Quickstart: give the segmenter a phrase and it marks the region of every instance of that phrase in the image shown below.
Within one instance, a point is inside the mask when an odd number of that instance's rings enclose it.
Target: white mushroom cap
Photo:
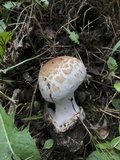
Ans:
[[[86,73],[86,69],[82,61],[76,58],[68,56],[60,56],[49,61],[41,67],[38,80],[39,84],[39,88],[44,99],[49,102],[55,103],[55,112],[49,109],[49,113],[51,117],[51,120],[53,124],[58,132],[63,132],[67,130],[71,126],[76,123],[79,117],[82,121],[83,120],[85,116],[78,106],[75,101],[74,94],[74,92],[83,81],[85,79]]]
[[[74,92],[83,81],[85,79],[86,73],[86,69],[82,61],[76,58],[68,56],[60,56],[49,61],[45,64],[42,67],[39,74],[39,80],[38,78],[39,83],[39,87],[42,95],[48,102],[55,102],[66,97],[68,94]]]

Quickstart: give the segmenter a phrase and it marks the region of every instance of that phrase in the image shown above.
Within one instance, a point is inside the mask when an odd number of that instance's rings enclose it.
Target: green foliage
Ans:
[[[12,31],[8,31],[10,32],[1,32],[0,35],[0,56],[1,60],[3,57],[6,45],[7,44],[9,40],[11,40],[12,37],[14,32]]]
[[[88,156],[89,157],[85,160],[119,160],[120,158],[120,157],[117,153],[116,155],[116,152],[112,151],[112,150],[107,152],[99,151],[101,150],[97,150],[93,152]]]
[[[5,31],[6,27],[6,23],[5,25],[3,18],[1,21],[0,19],[0,33]]]
[[[120,83],[116,83],[115,85],[114,83],[114,88],[118,91],[116,92],[120,92]]]
[[[8,1],[4,3],[3,6],[7,9],[9,10],[13,8],[18,7],[22,4],[22,0],[21,2],[18,2]]]
[[[119,155],[120,147],[120,136],[119,136],[117,137],[116,137],[109,142],[102,143],[98,143],[95,145],[96,149],[96,150],[91,153],[87,158],[86,160],[119,160],[120,158],[120,153]],[[120,124],[118,129],[119,131],[119,135],[120,133]]]
[[[112,104],[115,108],[116,109],[120,110],[120,98],[115,98],[112,100]],[[115,82],[114,87],[118,93],[119,91],[120,93],[120,83],[116,83]]]
[[[34,105],[33,105],[35,109],[40,109],[40,103],[38,101],[34,101]]]
[[[111,73],[112,71],[115,72],[117,68],[117,64],[116,60],[112,57],[110,56],[107,61],[107,63],[108,67]]]
[[[48,0],[35,0],[35,2],[39,4],[46,10],[48,8],[49,2]]]
[[[111,141],[111,145],[113,149],[114,148],[120,151],[120,136],[119,136],[115,138]]]
[[[47,142],[44,143],[43,149],[48,149],[52,148],[52,147],[54,143],[53,139],[49,139],[45,141]]]
[[[112,105],[116,108],[114,109],[119,109],[120,111],[120,99],[118,98],[116,98],[112,100]]]
[[[23,129],[25,130],[20,131],[15,127],[14,122],[14,114],[10,115],[7,115],[3,107],[0,104],[0,159],[3,160],[13,160],[11,159],[18,160],[24,159],[35,160],[40,160],[40,154],[37,148],[33,139],[30,135],[28,129],[29,128]]]
[[[120,46],[120,39],[115,45],[112,50],[112,55]]]
[[[69,37],[72,41],[73,42],[76,44],[79,44],[79,35],[73,31],[68,30],[70,29],[64,28],[69,35]]]
[[[120,136],[116,137],[109,142],[101,143],[99,143],[95,144],[96,150],[91,153],[87,158],[86,160],[119,160],[120,158],[120,153],[119,155],[120,149]],[[117,71],[118,64],[116,60],[111,56],[110,56],[107,61],[107,65],[110,73],[109,74],[108,78],[112,79],[115,75],[116,69]],[[112,104],[115,108],[120,110],[120,99],[118,98],[116,98],[112,100]],[[116,45],[113,47],[112,54],[120,47],[120,41],[118,41]],[[119,91],[120,93],[120,83],[116,83],[115,82],[114,87],[118,93]],[[120,133],[120,124],[118,129],[119,131],[119,135]]]
[[[109,72],[108,78],[111,79],[115,76],[115,73],[117,69],[118,65],[117,61],[112,57],[114,56],[110,56],[107,61],[107,65],[110,73]],[[113,48],[112,51],[111,55],[113,55],[113,54],[120,46],[120,41],[118,41]]]

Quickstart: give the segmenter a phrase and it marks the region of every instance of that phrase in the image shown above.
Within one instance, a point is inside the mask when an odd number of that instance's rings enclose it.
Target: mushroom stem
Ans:
[[[56,102],[55,103],[55,111],[54,118],[56,122],[59,126],[64,124],[68,124],[66,123],[71,121],[69,120],[71,119],[79,112],[79,108],[75,101],[74,94],[75,93],[72,93],[67,96],[67,97]]]

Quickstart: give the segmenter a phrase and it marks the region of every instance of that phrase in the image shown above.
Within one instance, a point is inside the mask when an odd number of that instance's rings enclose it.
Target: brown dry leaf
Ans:
[[[107,128],[107,120],[105,119],[104,118],[102,126],[99,122],[95,125],[95,130],[96,130],[100,137],[100,139],[104,139],[103,140],[107,138],[109,134],[109,132]]]
[[[33,79],[32,78],[29,73],[30,72],[26,72],[23,74],[23,78],[24,78],[26,82],[32,82]]]
[[[51,28],[47,27],[46,26],[45,32],[47,36],[51,39],[53,39],[55,36],[55,30],[54,32]]]

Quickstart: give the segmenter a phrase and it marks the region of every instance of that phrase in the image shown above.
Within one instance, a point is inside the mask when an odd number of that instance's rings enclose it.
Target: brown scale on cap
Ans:
[[[82,82],[84,80],[86,73],[86,69],[82,61],[74,57],[66,56],[60,56],[48,61],[48,62],[42,65],[40,70],[39,77],[39,87],[41,91],[43,97],[47,99],[46,100],[51,101],[49,94],[50,95],[51,95],[54,101],[63,98],[69,94],[74,92]]]
[[[72,72],[72,69],[76,66],[74,65],[79,65],[79,59],[78,61],[75,57],[74,61],[70,59],[72,58],[68,56],[60,56],[62,57],[58,57],[49,61],[45,64],[43,65],[40,73],[45,80],[48,78],[49,79],[51,79],[53,75],[57,75],[55,79],[57,82],[62,83],[65,79],[63,75],[63,74],[68,75]],[[62,74],[58,73],[60,72],[64,73]]]

